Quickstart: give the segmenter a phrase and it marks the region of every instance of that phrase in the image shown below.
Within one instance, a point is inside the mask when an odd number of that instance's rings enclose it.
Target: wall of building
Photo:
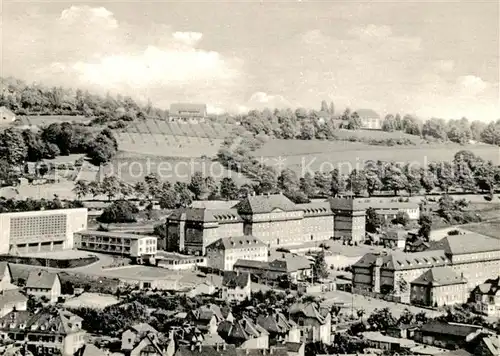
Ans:
[[[302,224],[303,241],[318,241],[327,240],[334,236],[334,220],[333,215],[319,216],[312,216],[304,217]]]
[[[78,209],[64,209],[0,214],[0,253],[5,254],[9,253],[10,248],[15,246],[21,253],[26,252],[38,252],[44,249],[48,251],[52,250],[57,246],[63,249],[69,249],[73,248],[74,242],[73,232],[84,230],[87,228],[87,208],[80,208]]]
[[[470,262],[466,262],[466,260],[457,259],[454,255],[453,260],[456,261],[461,261],[457,263],[455,261],[452,266],[453,270],[458,274],[463,276],[468,282],[468,289],[471,290],[476,286],[482,283],[488,279],[497,278],[499,274],[498,272],[500,269],[500,257],[496,260],[484,261]]]

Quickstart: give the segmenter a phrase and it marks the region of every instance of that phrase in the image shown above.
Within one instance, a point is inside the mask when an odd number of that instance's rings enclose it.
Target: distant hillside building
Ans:
[[[6,125],[12,123],[16,120],[16,115],[10,110],[4,106],[0,107],[0,126],[2,125]]]
[[[207,106],[204,104],[177,103],[176,103],[175,104],[171,104],[169,112],[169,121],[177,121],[183,123],[197,123],[204,122],[207,116]]]
[[[374,111],[375,110],[367,109],[360,109],[355,111],[355,112],[359,117],[361,121],[361,128],[364,129],[377,130],[381,130],[382,128],[383,121],[379,114]]]

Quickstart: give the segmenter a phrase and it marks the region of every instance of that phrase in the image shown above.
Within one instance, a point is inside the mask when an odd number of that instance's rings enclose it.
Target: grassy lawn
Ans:
[[[482,222],[484,223],[471,224],[463,226],[461,228],[478,233],[496,238],[500,239],[500,217],[498,220],[494,221]],[[500,215],[500,213],[497,214]]]

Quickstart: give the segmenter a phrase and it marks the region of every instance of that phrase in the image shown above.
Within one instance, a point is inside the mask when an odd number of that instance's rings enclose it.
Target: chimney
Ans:
[[[201,354],[202,350],[202,346],[201,342],[198,346],[199,351]]]

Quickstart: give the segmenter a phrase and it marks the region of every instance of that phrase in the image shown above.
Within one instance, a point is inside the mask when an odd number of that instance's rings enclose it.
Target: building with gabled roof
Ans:
[[[83,347],[78,350],[75,354],[75,356],[107,356],[107,353],[100,349],[96,346],[92,344],[85,344]]]
[[[138,343],[149,334],[158,334],[157,330],[147,323],[138,323],[128,327],[122,332],[121,339],[121,350],[125,352],[131,352]]]
[[[322,342],[326,344],[331,344],[331,336],[332,332],[331,327],[331,317],[330,310],[326,308],[321,308],[316,302],[311,302],[307,303],[296,303],[291,306],[288,311],[290,317],[298,326],[301,331],[301,338],[300,342],[311,343],[318,342]]]
[[[291,343],[300,343],[300,330],[297,325],[294,321],[286,317],[283,313],[278,311],[273,312],[265,315],[260,314],[257,318],[256,323],[263,328],[269,333],[269,340],[270,344],[276,344],[284,342]]]
[[[225,271],[223,276],[222,285],[222,298],[228,302],[237,301],[242,301],[251,297],[251,279],[249,273],[240,273],[232,271]]]
[[[264,328],[245,317],[240,319],[231,321],[224,321],[218,326],[217,333],[229,344],[233,344],[237,347],[243,349],[268,349],[269,345],[269,333]]]
[[[139,341],[130,352],[129,356],[141,356],[145,355],[152,356],[165,356],[165,349],[160,343],[158,339],[158,334],[153,333],[149,333],[144,336]]]
[[[185,208],[181,209],[177,209],[168,216],[166,222],[166,236],[164,241],[158,241],[159,246],[168,251],[178,251],[195,255],[204,255],[206,252],[206,247],[220,238],[244,235],[243,220],[235,209],[217,209],[195,208]]]
[[[244,236],[228,237],[219,239],[206,247],[207,261],[207,266],[219,270],[233,270],[233,265],[237,260],[241,259],[266,262],[268,259],[268,246],[255,237],[248,235]]]
[[[374,130],[381,130],[382,126],[383,120],[378,113],[371,109],[359,109],[352,113],[358,116],[360,120],[361,124],[361,129]]]
[[[43,297],[47,298],[50,303],[56,303],[61,295],[61,282],[58,274],[49,272],[44,270],[40,270],[36,271],[31,271],[26,282],[25,290],[28,295],[32,295],[36,297]]]
[[[420,343],[444,348],[454,350],[458,348],[465,348],[468,342],[469,342],[476,338],[482,330],[481,326],[467,324],[453,323],[449,323],[437,321],[431,321],[426,323],[416,330],[414,336],[414,340]]]
[[[5,340],[11,340],[25,343],[29,351],[36,355],[55,354],[60,354],[64,356],[71,356],[80,349],[85,343],[84,337],[86,333],[82,328],[83,319],[67,311],[56,308],[46,308],[34,313],[23,311],[12,311],[0,319],[0,333]]]
[[[468,298],[467,287],[467,282],[463,276],[458,274],[450,267],[435,267],[428,270],[414,280],[410,282],[411,287],[410,294],[410,300],[412,304],[417,304],[429,306],[440,306],[458,304],[462,304],[466,302]]]
[[[7,262],[1,261],[0,264],[0,291],[14,289],[18,288],[14,285],[12,283],[12,273],[9,265]]]
[[[170,105],[169,114],[169,121],[177,121],[183,123],[197,123],[204,122],[207,116],[207,108],[206,104],[184,103],[174,103]]]
[[[476,306],[476,309],[485,315],[492,317],[500,317],[500,275],[496,278],[486,280],[485,282],[478,285],[474,288],[471,294],[472,299]]]
[[[0,291],[0,317],[2,317],[14,310],[21,311],[27,311],[27,303],[28,299],[25,295],[21,293],[19,289],[10,289],[8,290],[4,290]]]

